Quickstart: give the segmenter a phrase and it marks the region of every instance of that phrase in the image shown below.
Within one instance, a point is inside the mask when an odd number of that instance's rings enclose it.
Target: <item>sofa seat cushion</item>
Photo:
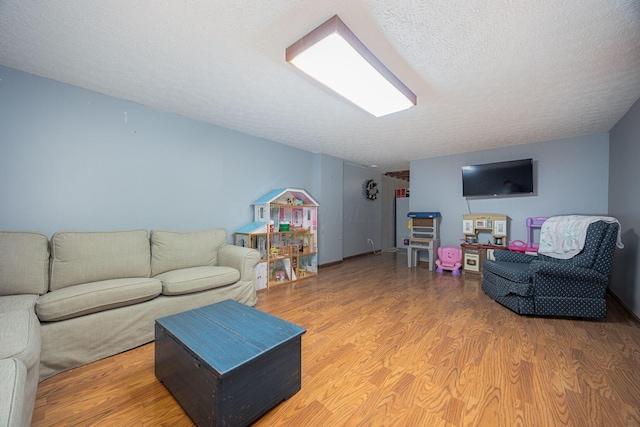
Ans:
[[[521,283],[531,283],[530,264],[513,262],[501,261],[485,260],[483,264],[483,269],[488,271],[496,275],[504,278],[510,281]]]
[[[156,298],[162,291],[162,285],[159,280],[151,278],[127,278],[101,281],[72,286],[50,292],[40,297],[36,306],[36,313],[41,321],[58,321],[107,310],[139,303]]]
[[[23,295],[0,296],[0,313],[8,312],[11,311],[28,310],[35,313],[35,306],[37,302],[39,296],[34,294],[26,294]]]
[[[235,283],[240,280],[240,275],[239,271],[231,267],[213,266],[207,267],[194,267],[170,271],[154,277],[162,281],[162,291],[163,295],[178,295],[196,292],[221,287]]]
[[[21,360],[28,370],[39,361],[41,347],[40,336],[40,324],[37,318],[33,312],[29,310],[21,310],[2,313],[0,313],[0,359],[11,358],[16,358]]]
[[[27,370],[23,363],[19,360],[14,358],[0,360],[0,426],[22,426],[27,425],[27,421],[23,419],[23,407],[25,403],[26,383]]]

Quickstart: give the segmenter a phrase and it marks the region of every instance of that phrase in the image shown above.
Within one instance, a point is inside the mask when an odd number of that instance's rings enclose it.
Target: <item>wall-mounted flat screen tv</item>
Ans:
[[[521,160],[509,161],[468,166],[462,167],[463,197],[478,197],[505,196],[523,194],[531,194],[534,192],[533,171],[533,164],[532,159],[523,159]]]

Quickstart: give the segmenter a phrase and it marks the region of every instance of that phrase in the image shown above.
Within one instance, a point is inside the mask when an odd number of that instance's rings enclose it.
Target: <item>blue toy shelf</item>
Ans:
[[[413,218],[436,218],[441,217],[441,216],[440,212],[409,212],[406,217]]]

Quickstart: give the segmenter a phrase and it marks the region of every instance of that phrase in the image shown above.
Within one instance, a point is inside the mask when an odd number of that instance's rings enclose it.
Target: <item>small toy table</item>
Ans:
[[[410,212],[406,215],[410,218],[410,234],[409,245],[407,249],[408,263],[409,268],[416,266],[418,262],[418,252],[423,251],[428,251],[429,270],[433,271],[435,268],[435,256],[440,242],[439,235],[439,221],[441,216],[439,212]]]

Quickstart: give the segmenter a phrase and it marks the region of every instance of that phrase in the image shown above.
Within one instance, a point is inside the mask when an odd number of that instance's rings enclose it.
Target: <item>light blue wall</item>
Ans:
[[[316,169],[318,170],[317,179],[320,189],[318,196],[323,202],[319,209],[318,241],[319,253],[319,265],[342,261],[343,257],[342,237],[343,227],[343,184],[344,180],[343,171],[343,162],[341,159],[318,153],[317,158],[318,164]]]
[[[320,265],[370,251],[365,239],[381,242],[381,223],[384,219],[380,202],[366,201],[362,195],[362,186],[367,179],[376,179],[382,189],[380,174],[368,169],[346,164],[340,159],[295,149],[263,139],[200,122],[0,66],[0,230],[39,230],[48,235],[60,230],[119,230],[132,228],[190,230],[217,227],[225,228],[229,233],[252,219],[251,202],[273,188],[298,187],[308,190],[321,204],[319,219]],[[461,194],[460,169],[463,165],[531,157],[536,161],[539,188],[537,196],[505,199],[471,200],[472,212],[506,212],[514,219],[511,239],[524,239],[524,217],[574,212],[601,213],[607,212],[608,164],[608,134],[603,134],[415,161],[411,165],[412,210],[440,210],[443,214],[443,244],[457,244],[461,234],[460,217],[468,208]],[[626,156],[627,151],[637,150],[638,128],[631,125],[638,116],[636,103],[634,120],[622,120],[616,128],[620,146],[611,151],[627,162],[638,157]],[[612,211],[619,209],[632,215],[637,211],[612,190]],[[626,184],[625,173],[637,177],[635,170],[627,165],[615,178]],[[635,272],[635,299],[637,308],[638,280]]]
[[[526,240],[526,218],[530,217],[577,213],[604,215],[608,210],[609,139],[607,133],[515,146],[412,161],[411,166],[411,192],[410,205],[412,211],[440,211],[443,217],[441,224],[441,245],[459,246],[462,236],[462,214],[473,213],[497,213],[506,214],[510,217],[509,240]],[[532,158],[534,162],[534,178],[537,190],[536,195],[502,198],[470,199],[468,203],[462,195],[461,166],[519,159]]]
[[[254,218],[250,203],[273,188],[290,187],[304,188],[321,201],[319,194],[317,155],[251,136],[178,116],[4,67],[0,67],[0,230],[35,230],[49,235],[58,230],[120,230],[137,228],[150,229],[193,230],[217,227],[226,229],[229,234]]]
[[[625,248],[616,250],[612,277],[610,289],[640,318],[640,249],[639,243],[640,225],[640,169],[638,164],[640,160],[640,100],[638,100],[629,111],[614,127],[610,132],[610,152],[609,167],[610,171],[609,190],[609,214],[620,221],[622,237]]]
[[[382,206],[381,197],[374,201],[364,198],[364,185],[367,180],[374,179],[381,188],[381,174],[373,169],[356,166],[348,163],[344,163],[344,184],[343,205],[344,209],[343,222],[343,257],[349,257],[372,251],[372,246],[367,243],[368,237],[379,245],[381,241],[382,216]]]

